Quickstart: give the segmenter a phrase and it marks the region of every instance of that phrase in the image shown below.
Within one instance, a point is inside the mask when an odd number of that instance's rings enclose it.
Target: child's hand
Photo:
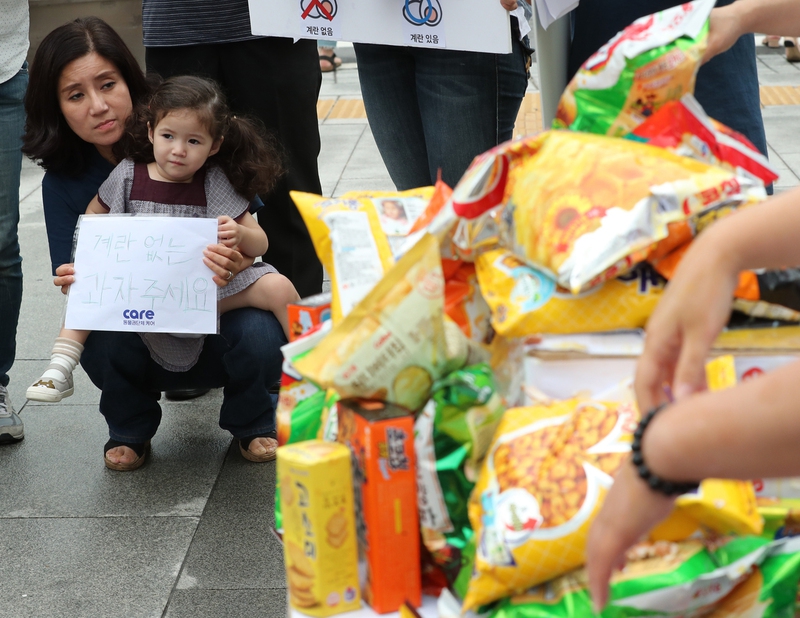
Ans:
[[[218,234],[219,242],[229,248],[234,248],[238,246],[242,239],[242,227],[234,220],[228,216],[222,216],[218,217]]]

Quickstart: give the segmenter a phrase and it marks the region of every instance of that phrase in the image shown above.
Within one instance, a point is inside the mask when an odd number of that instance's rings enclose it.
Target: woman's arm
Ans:
[[[253,264],[254,258],[244,256],[238,251],[220,244],[208,246],[204,251],[203,263],[214,272],[213,281],[220,287],[226,286],[233,277],[240,272]]]
[[[705,61],[727,50],[744,34],[756,32],[773,35],[790,36],[800,36],[800,3],[795,0],[739,0],[731,5],[712,10],[708,46]]]
[[[249,212],[245,212],[238,222],[227,216],[218,217],[219,224],[218,229],[219,239],[221,243],[229,247],[235,247],[244,254],[252,257],[261,256],[267,251],[268,243],[266,234],[255,219]]]
[[[646,465],[658,477],[672,481],[697,481],[707,478],[732,478],[743,479],[800,476],[800,459],[797,448],[800,435],[800,362],[796,362],[730,389],[718,392],[707,392],[689,397],[666,408],[655,417],[646,430],[642,443],[642,452]],[[627,549],[670,513],[674,500],[649,488],[629,460],[620,470],[597,518],[591,527],[587,547],[587,565],[592,598],[598,609],[605,604],[612,570],[620,564]]]

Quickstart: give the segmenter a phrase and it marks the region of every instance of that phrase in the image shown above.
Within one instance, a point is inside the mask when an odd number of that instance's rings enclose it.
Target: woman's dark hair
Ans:
[[[119,142],[120,154],[139,162],[154,162],[153,148],[148,136],[148,125],[155,131],[157,124],[172,111],[190,110],[196,114],[199,120],[214,140],[223,139],[220,150],[209,159],[209,163],[219,166],[238,193],[249,200],[270,190],[283,172],[280,152],[274,140],[267,135],[262,124],[257,120],[232,114],[219,87],[211,80],[193,76],[176,76],[168,79],[155,86],[147,102],[136,107],[127,124],[125,137]]]
[[[144,74],[135,58],[118,34],[106,22],[96,17],[86,17],[76,19],[55,29],[46,36],[38,48],[31,65],[25,103],[27,117],[22,152],[40,163],[45,169],[77,176],[85,171],[92,151],[69,127],[60,109],[58,93],[58,83],[64,69],[68,64],[93,52],[107,60],[116,67],[126,84],[134,106],[147,96],[148,89]]]

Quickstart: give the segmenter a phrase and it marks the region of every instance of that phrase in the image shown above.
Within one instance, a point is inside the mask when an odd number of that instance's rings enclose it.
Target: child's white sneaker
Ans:
[[[74,393],[74,386],[72,374],[61,378],[53,376],[54,371],[48,371],[49,375],[44,375],[36,382],[27,389],[26,396],[28,400],[44,402],[58,402]]]

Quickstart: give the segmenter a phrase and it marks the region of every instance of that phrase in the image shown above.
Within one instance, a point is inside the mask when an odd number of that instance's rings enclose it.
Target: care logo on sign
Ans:
[[[128,326],[155,326],[155,312],[152,310],[145,310],[127,309],[122,312],[123,320],[123,325]]]

